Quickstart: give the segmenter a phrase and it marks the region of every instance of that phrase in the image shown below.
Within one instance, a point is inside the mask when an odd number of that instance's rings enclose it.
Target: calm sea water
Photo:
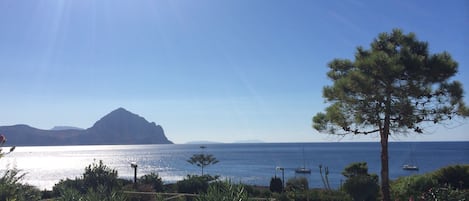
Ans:
[[[13,152],[0,160],[0,167],[2,171],[8,166],[15,166],[27,174],[24,181],[41,189],[51,189],[55,183],[62,179],[79,177],[84,172],[84,168],[96,160],[103,160],[104,163],[112,168],[117,169],[120,177],[131,179],[133,175],[133,170],[130,166],[130,162],[138,162],[138,175],[154,172],[158,173],[167,184],[183,179],[187,174],[201,174],[201,169],[188,163],[187,160],[194,154],[202,153],[213,154],[220,162],[205,169],[205,173],[219,175],[223,178],[228,178],[235,182],[268,186],[271,178],[275,175],[281,177],[281,172],[276,171],[276,167],[285,167],[285,179],[302,176],[308,178],[310,187],[323,187],[319,171],[319,165],[327,166],[330,172],[329,177],[330,182],[333,187],[338,187],[343,179],[341,172],[350,163],[363,161],[368,163],[369,172],[379,174],[380,170],[380,144],[375,142],[357,143],[340,143],[278,143],[244,144],[209,144],[202,150],[199,145],[124,145],[102,146],[53,146],[19,147]],[[390,175],[391,179],[412,174],[429,172],[448,165],[457,164],[469,164],[469,142],[391,142],[389,146],[390,156]],[[402,171],[401,166],[411,160],[415,160],[421,169],[417,172]],[[312,170],[311,174],[305,175],[295,174],[294,169],[304,165]]]

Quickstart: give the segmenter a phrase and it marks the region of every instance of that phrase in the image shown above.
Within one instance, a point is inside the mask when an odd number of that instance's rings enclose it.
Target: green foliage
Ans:
[[[53,191],[45,189],[41,191],[41,199],[49,199],[54,198],[54,196]]]
[[[283,183],[281,179],[277,177],[273,177],[270,182],[270,184],[269,188],[271,192],[275,192],[280,193],[283,191]]]
[[[285,192],[281,194],[278,194],[274,195],[275,200],[284,201],[352,201],[352,198],[346,193],[342,191],[332,190],[316,189],[312,189],[302,192]]]
[[[97,163],[93,163],[86,167],[82,177],[74,180],[68,179],[62,180],[53,187],[53,191],[56,196],[63,200],[87,200],[91,201],[98,200],[123,200],[124,198],[120,191],[125,183],[130,183],[130,181],[123,180],[117,178],[117,171],[108,167],[101,160]]]
[[[70,193],[70,190],[68,189],[72,189],[77,192],[80,193],[84,194],[89,189],[85,188],[85,186],[82,178],[76,178],[74,179],[69,179],[61,180],[53,186],[53,195],[57,197],[60,196],[65,192]]]
[[[196,165],[199,167],[201,167],[202,173],[203,176],[204,174],[204,169],[206,166],[215,164],[219,162],[213,155],[209,154],[195,154],[186,162],[190,162],[188,163]]]
[[[120,193],[116,191],[112,191],[110,192],[108,191],[109,189],[103,186],[99,186],[95,189],[91,189],[85,194],[80,193],[78,190],[72,188],[64,189],[63,188],[62,195],[56,200],[61,201],[126,201],[127,199]]]
[[[328,64],[330,70],[326,75],[333,81],[333,85],[324,87],[323,95],[331,105],[325,109],[325,113],[319,113],[313,117],[313,127],[320,132],[343,135],[352,134],[363,134],[380,133],[382,154],[381,159],[382,168],[381,175],[381,187],[383,200],[390,200],[389,184],[388,151],[388,138],[391,133],[403,133],[410,132],[423,133],[422,125],[430,122],[437,123],[460,116],[465,117],[469,116],[469,110],[464,102],[462,84],[452,79],[458,70],[458,65],[447,52],[433,54],[429,54],[427,42],[418,41],[414,33],[404,34],[400,29],[395,29],[390,33],[381,33],[371,44],[370,50],[358,47],[356,51],[354,60],[342,59],[335,59]]]
[[[288,180],[287,180],[285,189],[288,193],[288,191],[292,192],[303,191],[310,189],[309,188],[308,180],[306,178],[302,177],[299,177],[295,178],[291,178]]]
[[[442,168],[433,172],[425,174],[408,176],[399,178],[392,183],[392,192],[394,199],[406,200],[409,198],[429,200],[458,200],[462,197],[468,198],[469,192],[469,187],[466,183],[469,176],[469,165],[455,165]]]
[[[154,192],[153,188],[151,185],[147,184],[136,184],[132,183],[125,186],[124,186],[122,190],[124,191],[133,192]],[[156,197],[155,195],[151,195],[134,193],[130,193],[126,194],[127,201],[154,201]]]
[[[102,160],[101,159],[98,163],[94,162],[96,163],[91,164],[85,168],[85,171],[83,175],[83,184],[85,189],[91,189],[95,191],[100,187],[103,187],[107,189],[103,190],[108,193],[110,193],[113,189],[117,189],[122,186],[119,184],[117,176],[118,176],[117,170],[113,169],[112,169],[104,164]]]
[[[464,189],[468,189],[469,187],[469,165],[453,165],[455,166],[450,166],[442,168],[434,172],[434,176],[440,185],[441,184],[446,184],[455,188]]]
[[[293,200],[289,198],[287,193],[282,193],[280,194],[275,194],[277,195],[273,197],[275,197],[275,200],[282,201],[289,201]]]
[[[203,176],[192,175],[188,175],[187,178],[186,178],[176,183],[178,191],[178,192],[183,193],[206,193],[209,186],[209,183],[218,179],[218,176],[202,175]]]
[[[164,187],[162,180],[159,176],[159,175],[153,172],[152,173],[141,176],[138,180],[138,184],[129,184],[123,187],[123,191],[146,192],[162,192],[165,190]],[[135,194],[131,193],[126,195],[127,201],[151,201],[160,200],[157,195],[143,194]]]
[[[438,201],[442,200],[449,201],[464,201],[469,199],[469,190],[464,190],[456,189],[448,185],[444,185],[442,186],[438,186],[430,189],[422,194],[421,199],[421,200],[430,201]]]
[[[356,163],[353,163],[347,166],[342,173],[347,178],[342,187],[343,190],[353,197],[354,200],[358,200],[369,201],[376,200],[378,195],[379,189],[378,180],[378,176],[374,174],[368,174],[368,168],[366,162],[360,162]]]
[[[352,201],[352,198],[346,193],[342,191],[339,191],[330,189],[330,190],[315,189],[313,190],[308,191],[308,201]]]
[[[306,200],[305,201],[309,199],[308,196],[309,196],[308,191],[309,185],[307,179],[303,177],[299,177],[297,178],[291,178],[287,180],[285,188],[285,193],[283,194],[286,194],[289,200],[292,200],[299,201]],[[284,199],[286,198],[281,198]]]
[[[394,199],[405,200],[409,199],[411,197],[416,198],[422,195],[422,193],[433,187],[437,185],[437,180],[428,174],[424,175],[413,175],[405,177],[402,177],[393,182],[391,186]]]
[[[367,50],[361,47],[357,48],[354,61],[346,59],[336,59],[329,63],[330,70],[327,75],[334,82],[332,86],[325,87],[323,95],[332,105],[327,109],[325,114],[316,116],[315,129],[322,130],[334,126],[338,129],[357,134],[366,134],[363,130],[370,127],[377,128],[381,125],[385,125],[384,117],[389,117],[388,122],[392,130],[396,131],[409,129],[418,132],[422,131],[418,124],[428,121],[435,121],[435,123],[448,119],[457,115],[469,115],[462,98],[463,92],[461,83],[450,79],[458,72],[458,65],[447,52],[430,54],[426,42],[418,41],[414,33],[404,34],[400,29],[395,29],[390,33],[381,33],[371,44],[371,48]],[[380,131],[372,129],[373,133]],[[333,129],[329,131],[337,131]]]
[[[7,168],[3,173],[2,177],[0,179],[0,200],[9,200],[20,201],[39,200],[41,197],[41,192],[36,188],[27,184],[23,184],[19,181],[21,181],[25,175],[25,173],[21,173],[21,171],[15,168]],[[11,147],[8,152],[3,152],[2,146],[6,143],[7,139],[4,135],[0,135],[0,158],[7,154],[9,154],[15,150],[15,146]]]
[[[374,174],[373,175],[367,176],[358,176],[351,178],[347,179],[344,183],[342,187],[342,189],[354,198],[354,200],[359,200],[372,201],[377,199],[379,190],[378,180],[378,176]]]
[[[61,196],[57,199],[55,200],[60,201],[78,201],[83,199],[83,195],[76,189],[72,188],[63,188],[65,189],[61,189],[60,192]]]
[[[1,159],[4,155],[9,154],[14,151],[16,147],[14,146],[11,147],[8,152],[1,152],[4,150],[1,148],[7,141],[7,140],[5,136],[4,135],[0,135],[0,157]]]
[[[264,197],[262,198],[270,197],[272,196],[272,192],[268,189],[262,186],[261,187],[257,186],[240,184],[238,185],[243,185],[243,187],[248,194],[249,197]]]
[[[355,162],[357,163],[352,163],[345,167],[343,172],[342,173],[345,177],[350,178],[358,176],[368,176],[368,170],[367,163],[365,162]]]
[[[138,181],[139,184],[143,184],[150,185],[155,192],[162,192],[164,187],[163,182],[160,176],[157,174],[153,172],[149,173],[151,174],[147,174],[140,177]]]
[[[0,179],[0,200],[11,200],[20,201],[39,200],[41,197],[41,192],[36,188],[32,186],[20,183],[25,174],[14,168],[12,169],[7,169],[4,173]]]
[[[245,190],[243,186],[244,185],[235,185],[228,181],[224,181],[226,182],[216,182],[210,185],[206,193],[202,194],[198,197],[195,199],[198,201],[247,201],[248,199],[248,194]]]

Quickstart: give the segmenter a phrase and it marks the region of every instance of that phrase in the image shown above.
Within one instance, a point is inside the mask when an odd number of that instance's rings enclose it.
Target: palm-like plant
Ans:
[[[12,152],[15,150],[16,146],[12,146],[9,151],[10,152],[2,152],[3,150],[1,147],[5,144],[7,140],[5,136],[4,135],[0,135],[0,158],[4,157],[3,156]]]
[[[204,167],[215,164],[219,162],[212,154],[195,154],[188,160],[186,161],[190,163],[191,164],[196,165],[199,167],[201,167],[202,173],[203,176],[204,174]]]

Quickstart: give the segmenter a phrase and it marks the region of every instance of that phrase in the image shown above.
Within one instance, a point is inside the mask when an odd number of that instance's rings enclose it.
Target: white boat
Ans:
[[[304,153],[304,147],[303,149],[303,167],[296,168],[295,171],[296,173],[301,174],[309,174],[311,173],[311,169],[307,168],[306,168],[305,164]]]
[[[409,164],[404,164],[402,167],[403,170],[417,171],[419,170],[418,166]]]
[[[411,151],[410,156],[410,160],[409,160],[404,164],[402,165],[402,169],[404,170],[413,171],[417,171],[419,170],[419,166],[418,168],[414,153],[414,148],[412,148]]]
[[[299,168],[296,168],[295,171],[296,173],[303,174],[309,174],[311,173],[311,169],[303,167]]]

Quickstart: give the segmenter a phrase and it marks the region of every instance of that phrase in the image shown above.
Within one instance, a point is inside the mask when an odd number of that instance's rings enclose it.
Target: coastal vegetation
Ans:
[[[25,200],[23,201],[30,200],[38,200],[41,198],[41,194],[40,190],[30,185],[21,183],[21,179],[22,180],[26,174],[15,168],[7,168],[0,179],[0,201],[9,200],[16,200],[20,201]]]
[[[279,191],[278,184],[282,185],[281,178],[274,177],[270,187],[254,186],[234,183],[228,180],[220,180],[219,176],[203,175],[189,175],[184,179],[174,184],[164,184],[160,176],[156,173],[152,173],[139,177],[138,182],[134,183],[130,180],[119,178],[117,170],[110,168],[101,161],[97,161],[85,167],[83,175],[74,179],[68,179],[62,180],[55,185],[52,191],[41,191],[35,187],[20,183],[25,174],[15,169],[8,169],[0,179],[0,200],[15,200],[19,201],[34,200],[55,200],[59,201],[66,200],[81,200],[96,201],[100,200],[133,201],[157,201],[174,197],[168,200],[189,200],[193,201],[212,200],[235,200],[239,201],[248,200],[277,200],[282,201],[331,200],[375,200],[383,198],[378,189],[379,185],[377,175],[368,173],[367,163],[363,162],[353,163],[344,168],[342,173],[346,179],[339,189],[320,188],[310,189],[307,179],[300,177],[288,178],[285,188]],[[456,165],[445,167],[430,173],[401,177],[390,183],[392,200],[463,200],[469,198],[469,165]],[[273,188],[272,184],[278,186]]]
[[[282,180],[276,176],[272,178],[270,182],[269,188],[271,192],[277,193],[281,193],[282,192],[284,187],[283,186]]]
[[[307,178],[301,177],[287,178],[286,182],[276,176],[272,178],[269,187],[257,186],[233,183],[229,180],[220,180],[220,176],[207,174],[195,175],[188,175],[182,180],[172,184],[165,184],[160,176],[154,172],[139,177],[136,182],[118,177],[118,171],[108,166],[101,159],[85,167],[82,176],[74,179],[65,179],[58,182],[51,191],[46,190],[42,191],[33,186],[21,183],[26,173],[14,168],[7,167],[0,179],[0,201],[14,200],[19,201],[42,200],[55,201],[153,201],[168,200],[189,201],[234,200],[238,201],[259,200],[298,201],[329,201],[376,200],[384,198],[379,191],[378,175],[368,172],[367,162],[358,162],[352,163],[345,167],[341,174],[347,179],[338,189],[330,188],[328,176],[329,169],[320,165],[320,175],[325,188],[310,189]],[[430,173],[402,177],[390,182],[390,199],[395,200],[446,200],[451,201],[467,200],[469,196],[469,165],[454,165],[445,167]],[[188,161],[202,168],[209,165],[215,164],[219,161],[211,154],[194,154]],[[6,142],[5,136],[0,135],[1,145]],[[10,149],[9,153],[15,149]]]
[[[346,178],[345,183],[341,186],[342,190],[350,195],[354,200],[358,200],[369,201],[377,200],[379,189],[379,183],[378,185],[379,180],[377,174],[369,174],[367,164],[366,162],[356,162],[358,163],[353,163],[347,166],[342,173]]]
[[[391,201],[389,174],[388,137],[393,134],[423,133],[426,124],[436,124],[462,117],[469,117],[469,110],[464,102],[462,83],[453,79],[458,71],[458,63],[452,59],[451,55],[447,52],[431,54],[427,42],[419,41],[414,33],[405,34],[401,29],[395,29],[388,33],[380,33],[370,45],[370,49],[357,47],[354,60],[346,59],[335,59],[328,64],[330,70],[327,74],[334,84],[323,87],[323,95],[331,105],[313,117],[313,127],[320,132],[339,135],[368,135],[374,133],[379,133],[381,148],[381,198],[385,201]]]

